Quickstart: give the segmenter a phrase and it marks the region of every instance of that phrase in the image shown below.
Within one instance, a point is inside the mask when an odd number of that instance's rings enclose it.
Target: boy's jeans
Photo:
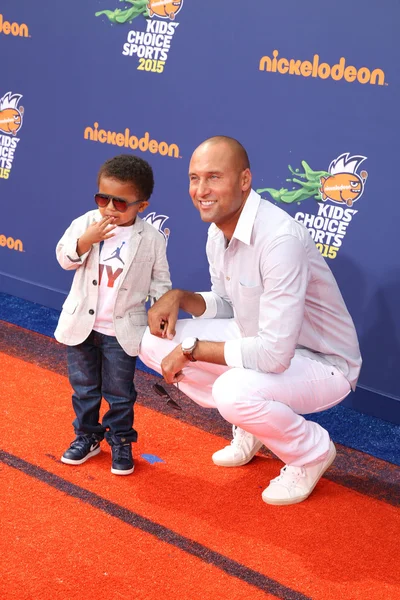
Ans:
[[[133,380],[137,358],[127,355],[118,342],[116,337],[104,335],[93,330],[88,338],[81,344],[74,346],[68,346],[67,351],[69,381],[73,389],[72,402],[76,417],[73,423],[76,435],[94,433],[110,442],[116,443],[123,442],[137,442],[137,432],[133,429],[134,411],[134,405],[137,395]],[[102,396],[109,403],[109,409],[103,417],[102,425],[99,421],[99,413]]]

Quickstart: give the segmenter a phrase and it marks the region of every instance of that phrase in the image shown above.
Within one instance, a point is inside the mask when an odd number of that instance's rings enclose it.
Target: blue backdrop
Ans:
[[[72,0],[60,3],[2,0],[0,7],[0,290],[59,309],[70,286],[71,274],[62,271],[55,259],[55,245],[72,219],[94,207],[97,168],[108,158],[122,152],[136,152],[152,163],[157,183],[148,213],[168,238],[168,253],[174,286],[196,290],[210,288],[205,250],[206,225],[201,222],[188,196],[188,163],[193,149],[207,137],[221,133],[238,138],[249,151],[255,189],[305,223],[335,274],[358,331],[364,362],[358,391],[346,401],[351,407],[395,421],[399,419],[400,382],[397,373],[400,352],[399,279],[397,172],[399,161],[399,42],[396,28],[400,18],[400,5],[393,0],[370,3],[342,0],[328,5],[317,0],[243,3],[238,0],[187,0],[172,2],[161,0]]]

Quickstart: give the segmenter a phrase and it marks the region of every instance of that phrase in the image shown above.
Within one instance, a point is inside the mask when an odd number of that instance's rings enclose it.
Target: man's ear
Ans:
[[[142,212],[149,206],[149,202],[147,201],[143,201],[139,206],[138,212]]]
[[[242,191],[247,191],[251,188],[252,180],[252,175],[249,167],[242,172]]]

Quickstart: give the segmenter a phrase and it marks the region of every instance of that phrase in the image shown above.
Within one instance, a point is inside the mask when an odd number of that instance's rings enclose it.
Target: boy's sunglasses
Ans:
[[[99,208],[105,208],[109,203],[111,199],[113,206],[117,211],[122,213],[126,212],[127,208],[132,205],[141,203],[144,201],[140,200],[132,202],[127,202],[126,200],[106,194],[97,193],[94,197],[96,203]]]

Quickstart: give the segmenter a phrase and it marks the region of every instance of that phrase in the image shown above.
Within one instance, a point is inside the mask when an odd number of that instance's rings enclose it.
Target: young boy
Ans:
[[[100,453],[100,443],[105,437],[112,450],[112,474],[127,475],[134,471],[131,443],[137,441],[137,432],[133,429],[134,405],[137,396],[133,381],[136,361],[142,336],[147,325],[146,298],[157,299],[170,289],[171,285],[164,237],[152,226],[137,216],[147,208],[154,184],[152,169],[146,161],[133,155],[121,155],[104,162],[98,174],[98,192],[94,197],[99,210],[91,210],[73,221],[57,245],[56,256],[63,269],[76,270],[71,290],[64,304],[55,334],[56,340],[67,345],[69,379],[73,389],[72,402],[76,418],[73,422],[76,438],[62,456],[61,461],[75,466]],[[102,396],[108,402],[109,408],[100,424],[99,413]]]

